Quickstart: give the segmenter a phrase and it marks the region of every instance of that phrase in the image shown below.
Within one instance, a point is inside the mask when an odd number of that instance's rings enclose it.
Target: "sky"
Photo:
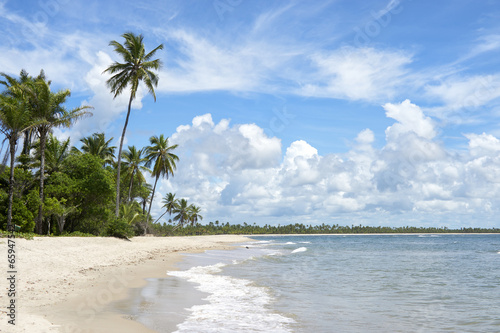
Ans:
[[[58,138],[69,138],[77,148],[81,138],[102,131],[118,145],[127,109],[127,92],[114,99],[105,83],[109,77],[102,72],[114,61],[121,61],[108,43],[113,40],[123,43],[123,32],[143,34],[147,51],[164,44],[158,56],[163,62],[155,101],[143,86],[138,90],[126,136],[126,145],[147,146],[152,135],[168,135],[180,159],[174,176],[160,181],[152,210],[154,217],[163,213],[161,200],[169,191],[201,207],[204,224],[213,221],[278,225],[293,223],[385,226],[500,227],[500,3],[495,0],[371,0],[275,0],[151,0],[147,1],[47,0],[0,0],[0,72],[17,76],[22,68],[34,76],[43,68],[54,90],[71,89],[67,107],[93,105],[93,116],[76,123],[71,129],[55,129]]]

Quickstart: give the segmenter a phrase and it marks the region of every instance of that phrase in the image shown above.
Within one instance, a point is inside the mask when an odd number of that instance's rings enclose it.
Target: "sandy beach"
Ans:
[[[137,288],[146,285],[145,278],[155,278],[166,277],[166,271],[175,269],[175,263],[181,260],[181,253],[204,251],[208,249],[229,249],[233,243],[249,241],[246,237],[234,235],[170,237],[165,238],[147,237],[134,237],[130,242],[115,238],[60,237],[56,238],[39,237],[32,240],[16,239],[16,310],[15,327],[9,324],[6,309],[11,299],[6,292],[9,288],[7,260],[7,238],[0,241],[5,256],[0,267],[5,277],[1,279],[2,292],[0,296],[1,311],[0,332],[62,332],[66,333],[95,332],[153,332],[137,322],[124,318],[119,312],[109,310],[109,304],[118,300],[126,298],[131,288]]]

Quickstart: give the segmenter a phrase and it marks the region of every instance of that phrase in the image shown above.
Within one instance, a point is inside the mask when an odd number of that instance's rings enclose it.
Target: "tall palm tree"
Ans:
[[[116,205],[115,215],[119,216],[120,192],[120,183],[121,161],[122,149],[130,114],[132,101],[134,100],[140,81],[144,82],[150,93],[153,95],[154,101],[156,101],[156,97],[154,88],[157,87],[159,78],[152,70],[159,70],[162,65],[160,59],[152,59],[157,51],[164,48],[162,43],[150,52],[146,54],[142,35],[136,35],[133,33],[129,32],[122,35],[125,40],[123,45],[116,41],[111,41],[109,45],[114,47],[114,51],[123,58],[123,63],[115,62],[103,72],[113,75],[107,82],[107,84],[115,98],[123,92],[125,88],[130,87],[130,95],[127,113],[120,142],[118,154]]]
[[[110,143],[113,139],[113,137],[107,141],[104,133],[94,133],[90,136],[88,136],[81,139],[80,140],[82,143],[81,151],[88,154],[94,155],[102,159],[105,165],[109,164],[109,165],[113,164],[114,156],[115,158],[114,152],[116,148],[115,146],[110,146]],[[80,151],[74,146],[73,151],[76,152]]]
[[[29,106],[25,97],[25,93],[21,86],[22,82],[15,79],[3,73],[0,73],[5,79],[5,81],[0,81],[0,84],[4,85],[7,89],[0,96],[0,132],[4,134],[9,143],[10,161],[10,169],[8,197],[7,227],[10,231],[12,227],[12,211],[14,187],[14,175],[15,155],[17,142],[23,132],[32,126],[33,122]]]
[[[131,202],[131,197],[133,182],[134,178],[137,178],[140,184],[144,182],[145,178],[141,171],[151,171],[143,165],[148,161],[143,155],[144,149],[137,150],[136,146],[128,146],[128,150],[123,152],[123,158],[125,162],[123,163],[127,173],[127,177],[130,177],[130,181],[128,197],[128,201]]]
[[[192,226],[199,220],[202,220],[203,218],[199,213],[201,212],[201,208],[192,204],[188,207],[188,219]]]
[[[52,92],[50,86],[51,82],[46,80],[44,76],[43,78],[37,78],[34,82],[28,82],[27,91],[32,114],[34,119],[37,123],[36,128],[40,143],[40,200],[42,204],[44,200],[44,193],[45,151],[47,137],[54,127],[70,127],[73,122],[82,117],[91,114],[88,110],[93,107],[87,106],[83,106],[68,110],[63,105],[71,94],[69,90],[63,90],[56,92]],[[38,216],[36,222],[36,230],[38,234],[42,234],[43,208],[43,204],[39,206]]]
[[[153,165],[152,174],[155,178],[152,195],[147,217],[148,220],[154,198],[157,182],[160,177],[169,177],[169,174],[173,176],[173,172],[176,168],[176,161],[178,161],[179,157],[171,152],[179,146],[177,145],[169,146],[168,136],[166,139],[162,133],[160,136],[152,136],[150,139],[151,146],[146,147],[147,160],[146,167]]]

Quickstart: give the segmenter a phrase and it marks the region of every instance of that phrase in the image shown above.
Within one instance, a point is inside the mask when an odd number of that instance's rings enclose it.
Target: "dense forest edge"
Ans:
[[[173,236],[216,235],[287,235],[350,234],[460,234],[500,234],[500,228],[471,228],[450,229],[446,227],[437,228],[435,227],[412,227],[408,226],[402,227],[374,226],[351,225],[351,226],[328,225],[324,224],[320,225],[314,225],[294,224],[273,226],[269,225],[260,226],[255,224],[251,225],[246,223],[240,224],[221,223],[217,221],[206,224],[197,223],[193,225],[187,225],[180,228],[171,221],[168,223],[156,223],[152,225],[151,231],[151,235],[158,237]],[[72,237],[96,237],[96,235],[77,231],[72,233],[65,233],[59,236]],[[30,233],[16,232],[16,236],[20,238],[33,239],[38,234]],[[6,237],[9,233],[6,231],[0,231],[0,237]]]

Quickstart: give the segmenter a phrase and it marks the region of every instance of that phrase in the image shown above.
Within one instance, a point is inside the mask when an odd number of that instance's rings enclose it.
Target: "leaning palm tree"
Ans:
[[[168,214],[172,215],[172,213],[178,203],[178,201],[179,200],[175,199],[175,194],[171,193],[167,193],[169,194],[166,194],[162,201],[165,204],[161,207],[166,209],[166,210],[155,222],[155,223],[162,218],[165,214],[170,213]]]
[[[10,159],[10,170],[8,196],[7,229],[11,231],[12,225],[12,211],[14,187],[14,173],[15,155],[17,142],[23,132],[33,125],[30,109],[26,99],[24,91],[21,86],[22,83],[4,73],[0,73],[7,81],[0,81],[0,84],[4,85],[7,89],[0,96],[0,132],[5,135],[9,145]]]
[[[139,185],[145,182],[145,178],[141,171],[151,171],[143,165],[148,161],[143,155],[144,149],[137,150],[136,146],[129,146],[127,151],[124,151],[123,154],[124,163],[123,164],[126,170],[127,177],[130,177],[130,182],[128,196],[128,202],[131,202],[131,197],[133,182],[135,178],[139,181]]]
[[[137,90],[140,82],[144,82],[149,91],[156,102],[156,97],[154,88],[157,87],[159,78],[152,70],[160,70],[162,64],[160,59],[152,59],[157,51],[164,48],[162,43],[150,52],[146,54],[142,35],[136,35],[130,32],[122,35],[125,40],[123,45],[116,41],[111,41],[109,45],[114,47],[115,52],[123,58],[124,63],[115,62],[103,72],[113,75],[107,82],[107,84],[115,98],[123,92],[125,88],[130,87],[130,95],[127,114],[120,141],[117,166],[116,205],[115,214],[117,217],[119,213],[120,197],[120,182],[121,160],[122,149],[130,114],[132,101],[135,99]]]
[[[28,82],[26,90],[33,118],[36,122],[36,129],[40,142],[40,202],[44,203],[44,193],[45,152],[47,136],[55,127],[70,127],[73,122],[82,117],[91,114],[88,110],[93,107],[87,106],[83,106],[68,110],[63,105],[71,94],[69,90],[63,90],[56,92],[52,92],[50,86],[51,82],[46,80],[44,76],[43,78],[37,78],[34,82]],[[42,203],[39,208],[38,215],[36,222],[36,230],[38,234],[42,234],[43,208]]]
[[[113,139],[113,137],[107,141],[104,133],[95,133],[90,136],[85,137],[79,140],[83,143],[82,144],[81,151],[95,156],[99,157],[104,163],[104,165],[109,165],[113,164],[114,156],[115,158],[114,152],[116,148],[115,146],[110,146],[110,144]],[[79,150],[75,147],[72,148],[73,152],[79,152]]]
[[[176,161],[178,161],[179,157],[171,152],[179,146],[177,145],[169,146],[168,138],[165,138],[163,134],[159,136],[152,136],[150,139],[151,146],[146,147],[147,159],[146,167],[153,165],[152,174],[155,178],[150,204],[147,217],[149,219],[157,182],[160,177],[169,177],[169,173],[171,176],[176,168]]]

